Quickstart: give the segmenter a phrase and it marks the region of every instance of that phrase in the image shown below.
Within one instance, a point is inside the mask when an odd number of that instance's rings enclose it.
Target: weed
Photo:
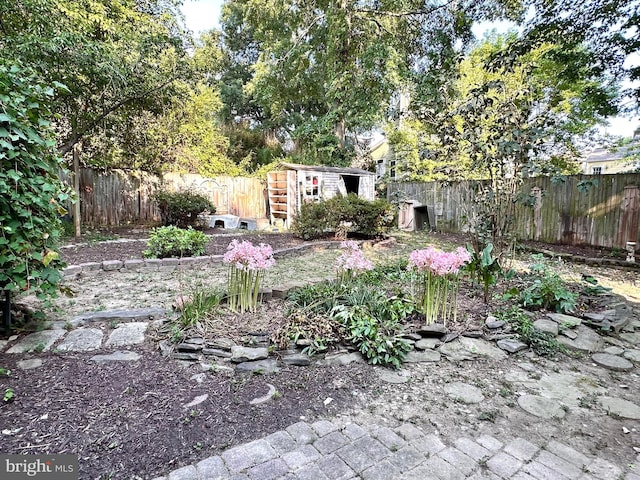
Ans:
[[[188,328],[196,325],[198,321],[209,316],[217,310],[221,303],[225,293],[221,290],[197,288],[186,297],[188,298],[180,307],[181,314],[178,320],[182,327]]]
[[[498,414],[498,410],[490,410],[488,411],[484,411],[479,414],[478,419],[484,421],[488,421],[494,423]]]
[[[537,354],[542,356],[555,354],[559,351],[564,351],[564,349],[558,342],[555,336],[549,333],[540,331],[534,328],[532,320],[526,312],[516,306],[509,309],[500,311],[496,313],[497,318],[508,322],[512,329],[524,343],[528,344]]]
[[[6,376],[7,377],[11,375],[11,370],[0,367],[0,377]]]
[[[278,399],[283,397],[283,394],[279,391],[276,390],[272,396],[273,399]]]
[[[33,349],[34,352],[37,353],[41,353],[45,350],[46,346],[44,342],[39,342]]]
[[[204,445],[200,442],[196,442],[193,448],[197,451],[198,451],[202,450],[203,446]]]
[[[15,391],[11,388],[6,388],[4,393],[3,400],[5,403],[9,403],[14,401],[15,399]]]
[[[577,295],[568,290],[560,276],[552,270],[547,261],[542,254],[538,254],[531,257],[537,262],[530,266],[531,274],[529,277],[532,281],[530,285],[518,293],[517,297],[519,302],[522,307],[532,310],[545,309],[564,313],[573,311],[576,306]]]
[[[70,321],[66,321],[63,328],[68,331],[72,330],[73,328],[73,326],[71,322]]]
[[[110,328],[112,329],[116,329],[118,327],[119,323],[117,320],[111,320],[110,324]]]
[[[505,398],[513,395],[513,391],[508,387],[502,387],[499,391],[499,395]]]

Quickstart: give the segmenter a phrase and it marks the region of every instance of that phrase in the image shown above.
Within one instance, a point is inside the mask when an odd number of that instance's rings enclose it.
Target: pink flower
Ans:
[[[338,258],[336,262],[336,271],[345,273],[349,272],[353,275],[359,272],[367,271],[373,269],[373,265],[370,260],[368,260],[360,249],[359,245],[354,241],[346,241],[341,243],[340,248],[345,249]]]
[[[410,255],[408,269],[415,269],[420,272],[424,272],[429,271],[434,274],[442,276],[450,274],[457,274],[462,266],[471,260],[471,256],[466,249],[459,247],[454,252],[445,252],[439,249],[432,247],[426,249],[413,251]]]
[[[223,259],[225,263],[233,264],[238,270],[249,271],[265,270],[275,266],[275,260],[273,256],[272,246],[262,243],[257,246],[253,245],[250,241],[244,241],[240,242],[234,239],[229,245]]]

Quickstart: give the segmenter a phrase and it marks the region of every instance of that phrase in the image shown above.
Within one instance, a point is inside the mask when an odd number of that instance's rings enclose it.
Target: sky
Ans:
[[[221,7],[225,0],[185,0],[182,9],[186,22],[188,28],[196,34],[214,28],[220,28],[220,21]],[[617,117],[609,119],[610,126],[601,128],[604,133],[626,137],[631,137],[635,129],[640,127],[640,118],[636,117],[631,120],[621,117]],[[474,27],[474,33],[478,38],[482,37],[484,31],[495,28],[499,31],[506,31],[510,25],[506,22],[499,22],[495,24],[481,24]]]

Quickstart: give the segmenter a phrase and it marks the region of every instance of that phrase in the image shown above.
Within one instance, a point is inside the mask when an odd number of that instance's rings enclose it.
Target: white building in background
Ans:
[[[635,171],[640,168],[640,128],[635,130],[632,141],[627,145],[613,149],[601,147],[595,149],[585,154],[581,164],[583,174],[597,175],[600,174],[611,174]]]

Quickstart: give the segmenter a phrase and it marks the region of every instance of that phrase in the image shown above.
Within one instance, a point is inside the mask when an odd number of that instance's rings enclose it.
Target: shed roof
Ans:
[[[282,162],[278,164],[284,168],[297,171],[302,170],[324,172],[341,174],[358,175],[370,175],[374,177],[375,173],[361,169],[354,168],[338,167],[323,166],[309,165],[297,164]]]

